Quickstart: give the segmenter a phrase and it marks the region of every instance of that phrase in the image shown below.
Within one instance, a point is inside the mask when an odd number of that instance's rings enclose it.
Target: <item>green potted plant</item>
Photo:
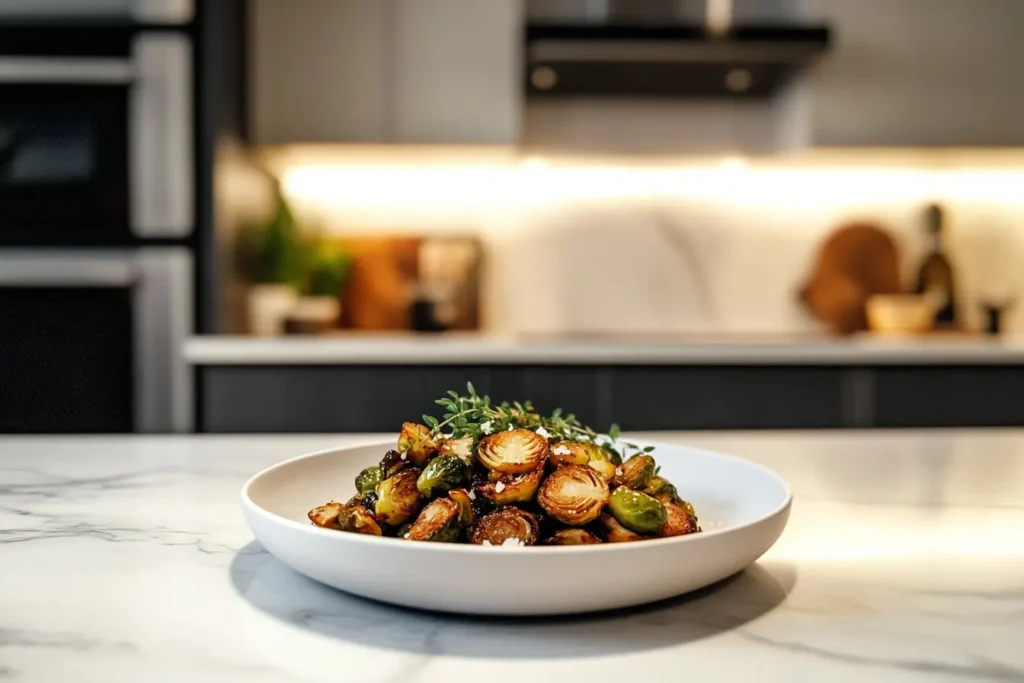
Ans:
[[[272,336],[282,333],[284,319],[294,306],[298,296],[298,285],[303,273],[303,249],[299,226],[290,205],[279,195],[273,217],[265,223],[244,227],[239,235],[237,246],[239,272],[248,284],[247,299],[247,316],[250,333],[261,336]]]
[[[290,329],[305,332],[323,332],[337,327],[341,309],[341,297],[351,269],[352,261],[348,254],[325,240],[315,239],[309,243],[307,255],[304,261],[304,274],[301,284],[301,295],[288,316]]]

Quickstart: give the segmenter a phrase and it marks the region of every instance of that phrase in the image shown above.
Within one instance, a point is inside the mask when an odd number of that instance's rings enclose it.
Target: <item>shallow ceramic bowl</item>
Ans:
[[[743,570],[768,550],[781,535],[789,515],[791,494],[786,481],[765,468],[736,457],[678,446],[658,445],[655,454],[663,475],[676,484],[681,496],[694,504],[704,532],[689,536],[629,543],[585,546],[516,548],[416,542],[333,531],[312,526],[306,517],[309,509],[331,500],[346,501],[354,491],[354,478],[361,469],[378,461],[393,443],[308,454],[273,466],[250,479],[242,489],[243,512],[258,541],[275,557],[307,577],[350,593],[398,605],[449,612],[495,615],[535,615],[576,613],[632,606],[679,595],[708,585]]]

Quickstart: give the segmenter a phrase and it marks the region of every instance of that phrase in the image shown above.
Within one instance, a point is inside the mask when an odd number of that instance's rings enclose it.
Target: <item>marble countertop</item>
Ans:
[[[872,365],[883,364],[1024,364],[1024,339],[1013,337],[996,338],[980,337],[885,338],[866,335],[846,338],[796,336],[792,337],[599,336],[581,337],[497,337],[469,334],[418,335],[406,334],[355,334],[324,337],[298,337],[260,338],[240,336],[196,336],[186,342],[183,355],[192,365],[317,364],[558,364],[589,365],[678,364]]]
[[[1024,431],[878,432],[646,435],[739,453],[772,467],[791,480],[796,499],[790,525],[780,541],[757,565],[727,582],[688,597],[637,609],[586,617],[515,620],[441,616],[382,606],[322,587],[285,568],[254,542],[241,517],[237,493],[247,476],[272,463],[313,449],[377,441],[371,436],[105,437],[0,438],[0,681],[176,681],[415,683],[466,681],[800,681],[1024,681]]]

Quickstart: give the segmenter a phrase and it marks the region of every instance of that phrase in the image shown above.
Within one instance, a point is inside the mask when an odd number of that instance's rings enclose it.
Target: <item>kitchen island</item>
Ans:
[[[638,609],[574,618],[512,620],[469,618],[409,611],[365,601],[318,585],[290,571],[256,544],[241,518],[238,491],[248,476],[275,462],[311,450],[379,441],[375,436],[29,437],[0,439],[0,681],[297,681],[425,683],[431,681],[752,681],[1024,681],[1024,435],[1020,430],[657,434],[644,437],[730,451],[770,466],[790,480],[796,497],[789,528],[775,547],[748,571],[700,593]]]

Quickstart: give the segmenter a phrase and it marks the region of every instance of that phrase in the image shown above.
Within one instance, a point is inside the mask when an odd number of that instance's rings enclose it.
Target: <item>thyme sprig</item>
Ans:
[[[576,442],[591,441],[625,458],[637,453],[651,453],[654,447],[643,447],[620,440],[621,433],[617,424],[612,424],[607,434],[602,434],[583,424],[572,413],[564,414],[561,408],[555,409],[549,417],[539,414],[530,401],[493,404],[489,396],[480,396],[471,383],[467,383],[467,395],[463,396],[454,391],[448,391],[447,396],[434,402],[446,410],[440,420],[430,415],[423,415],[423,419],[434,437],[459,438],[468,436],[476,440],[496,432],[519,428],[535,430],[542,428],[556,439]]]

